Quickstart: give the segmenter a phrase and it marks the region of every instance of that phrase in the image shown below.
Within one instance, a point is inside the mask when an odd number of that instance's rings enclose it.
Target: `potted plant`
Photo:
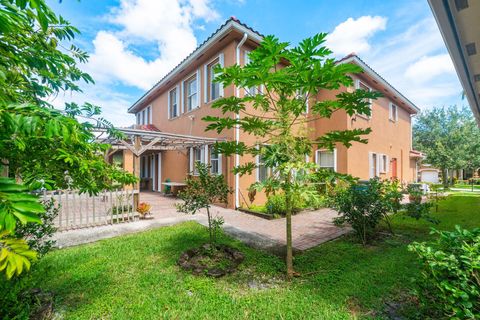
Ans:
[[[420,203],[422,200],[423,190],[422,192],[421,185],[419,184],[409,184],[407,187],[407,192],[409,196],[409,201],[415,203]]]
[[[151,211],[151,205],[145,202],[143,202],[139,204],[136,210],[140,215],[140,219],[154,218],[151,216],[150,209]]]

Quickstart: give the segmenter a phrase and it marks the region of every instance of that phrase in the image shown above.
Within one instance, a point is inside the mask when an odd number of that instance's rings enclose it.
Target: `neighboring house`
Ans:
[[[419,177],[419,182],[434,183],[439,183],[440,181],[440,170],[436,168],[435,168],[428,164],[423,164],[419,170],[419,174],[418,179]]]
[[[141,177],[182,182],[189,173],[195,174],[195,161],[211,163],[213,173],[223,174],[230,187],[235,191],[229,200],[229,207],[241,207],[248,199],[248,187],[256,181],[264,179],[270,174],[270,169],[261,165],[263,159],[237,156],[224,157],[213,153],[211,139],[244,141],[248,144],[255,143],[255,138],[233,128],[223,132],[219,135],[213,131],[204,132],[207,124],[200,119],[207,115],[222,115],[220,110],[211,108],[212,101],[222,97],[248,94],[247,90],[236,88],[232,85],[225,87],[213,82],[214,76],[213,69],[215,65],[228,66],[246,63],[250,51],[255,49],[262,40],[262,35],[232,17],[191,54],[132,105],[127,111],[136,115],[137,123],[143,131],[131,129],[129,132],[139,135],[143,132],[152,139],[156,136],[160,138],[161,134],[169,134],[171,143],[177,143],[177,147],[169,149],[163,145],[142,154],[139,173]],[[361,115],[349,116],[343,111],[335,112],[331,119],[320,119],[309,123],[313,136],[319,136],[329,131],[371,127],[373,131],[368,137],[369,144],[356,143],[348,149],[340,145],[334,150],[316,150],[305,160],[317,162],[321,167],[348,174],[364,179],[376,177],[387,178],[397,178],[403,182],[413,182],[417,180],[417,160],[421,158],[418,153],[412,150],[412,116],[419,112],[418,108],[374,71],[357,56],[352,54],[337,63],[353,63],[362,67],[364,72],[353,77],[355,85],[349,88],[344,88],[334,91],[321,91],[315,99],[331,99],[336,94],[345,90],[351,91],[357,88],[380,91],[385,96],[371,103],[372,115],[368,117]],[[237,176],[232,173],[233,166],[255,160],[261,166],[251,175]],[[184,148],[178,147],[178,141],[190,137],[199,137],[197,142],[186,143]],[[160,182],[141,185],[151,190],[161,190]],[[130,147],[123,150],[125,159],[132,160]],[[256,202],[265,201],[264,195],[257,195]],[[124,168],[132,168],[131,165],[124,164]],[[253,87],[251,91],[262,90]]]

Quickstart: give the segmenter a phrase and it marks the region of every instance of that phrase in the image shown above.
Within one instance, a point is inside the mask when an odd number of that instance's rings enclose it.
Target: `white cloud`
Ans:
[[[405,72],[405,76],[409,79],[417,83],[424,83],[433,79],[434,78],[444,74],[454,74],[455,70],[451,59],[448,54],[439,54],[441,55],[430,56],[426,56],[422,57],[417,61],[408,67]]]
[[[372,36],[378,31],[385,30],[387,21],[387,18],[379,16],[363,16],[357,19],[350,18],[336,26],[334,30],[327,37],[326,45],[333,51],[335,55],[346,55],[353,52],[358,53],[363,53],[368,52],[371,48],[369,41]]]
[[[106,86],[101,85],[97,84],[84,86],[84,93],[78,92],[66,92],[55,97],[51,97],[49,101],[55,108],[62,109],[64,108],[66,102],[74,102],[81,104],[88,102],[101,107],[103,117],[114,124],[115,126],[124,127],[132,125],[135,121],[135,119],[133,115],[127,113],[127,109],[131,106],[132,97],[122,93],[113,91]]]
[[[404,31],[397,34],[391,32],[391,30],[386,30],[386,36],[379,39],[371,38],[366,42],[369,49],[360,54],[361,58],[397,89],[419,107],[427,107],[435,105],[447,105],[453,103],[459,103],[461,88],[434,18],[428,17],[404,29]],[[396,20],[397,28],[401,30],[402,21]],[[358,53],[361,51],[353,48],[343,53],[354,51]],[[346,24],[347,20],[335,28]]]
[[[120,27],[119,32],[99,31],[93,41],[94,47],[87,69],[95,79],[104,82],[112,82],[119,81],[124,84],[134,86],[143,90],[147,90],[185,57],[197,47],[197,41],[194,34],[195,20],[202,19],[207,22],[218,18],[219,14],[211,5],[210,0],[122,0],[119,7],[112,10],[108,18],[109,22]],[[156,58],[148,60],[132,50],[137,42],[144,46],[149,43],[156,46]]]

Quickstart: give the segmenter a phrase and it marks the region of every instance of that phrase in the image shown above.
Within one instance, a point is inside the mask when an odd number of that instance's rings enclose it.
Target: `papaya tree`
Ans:
[[[30,191],[41,188],[76,188],[83,192],[94,194],[115,184],[129,184],[135,181],[134,176],[105,162],[104,153],[110,146],[95,142],[94,128],[99,126],[106,129],[111,135],[120,136],[110,123],[100,116],[100,107],[89,104],[67,104],[63,110],[56,110],[48,102],[50,98],[64,92],[80,91],[80,82],[93,83],[93,79],[76,65],[87,61],[88,55],[73,45],[68,45],[80,31],[56,14],[46,5],[45,0],[0,0],[0,171],[10,176],[0,178],[0,271],[10,278],[28,269],[37,254],[30,249],[24,239],[18,239],[13,236],[17,223],[41,222],[37,214],[45,210],[37,197]]]
[[[332,90],[353,86],[353,81],[350,75],[362,71],[360,67],[352,64],[340,64],[330,57],[332,52],[324,46],[326,34],[322,33],[301,41],[296,47],[287,42],[280,42],[275,36],[266,36],[258,47],[249,54],[249,61],[245,66],[235,65],[224,68],[217,67],[215,80],[227,86],[232,84],[250,93],[239,97],[235,96],[218,99],[211,107],[222,110],[224,116],[207,116],[202,119],[208,123],[207,129],[219,132],[237,127],[245,134],[256,136],[256,140],[252,145],[241,141],[226,141],[217,143],[215,148],[217,152],[227,155],[235,154],[256,156],[260,155],[265,166],[270,167],[272,173],[267,181],[271,185],[272,179],[286,198],[286,256],[287,278],[294,276],[292,249],[292,205],[295,197],[308,197],[308,174],[317,170],[316,165],[305,161],[307,155],[311,155],[314,147],[332,149],[339,143],[349,148],[353,142],[366,143],[364,136],[370,132],[370,128],[360,129],[332,131],[317,137],[311,137],[307,127],[308,122],[323,118],[330,118],[334,112],[342,110],[351,116],[357,113],[370,115],[369,99],[376,99],[381,94],[362,90],[342,91],[336,95],[335,99],[318,101],[314,98],[323,90]],[[234,173],[249,174],[258,166],[253,160],[234,168]],[[266,187],[261,183],[257,183],[256,188]],[[258,88],[253,91],[248,88]]]

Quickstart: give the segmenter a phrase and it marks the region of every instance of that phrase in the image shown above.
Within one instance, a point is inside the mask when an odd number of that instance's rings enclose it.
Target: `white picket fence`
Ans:
[[[58,215],[55,220],[56,227],[61,231],[73,229],[97,226],[101,225],[128,222],[138,219],[138,214],[134,209],[134,194],[138,194],[138,190],[127,190],[105,191],[101,192],[97,195],[91,196],[85,193],[81,194],[76,190],[57,190],[55,191],[43,191],[42,199],[46,201],[53,198],[56,206],[59,210]]]

